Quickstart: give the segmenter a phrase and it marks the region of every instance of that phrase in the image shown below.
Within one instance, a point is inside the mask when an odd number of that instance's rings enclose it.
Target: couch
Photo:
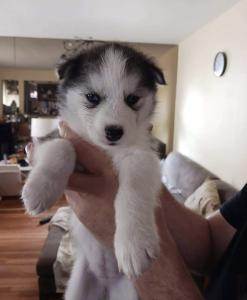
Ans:
[[[181,154],[176,152],[171,152],[167,157],[161,161],[162,182],[168,187],[168,189],[177,201],[183,203],[189,195],[191,195],[203,182],[208,177],[215,179],[220,197],[221,202],[227,201],[229,199],[236,193],[236,189],[219,178],[198,164]],[[65,232],[60,228],[53,226],[49,232],[37,263],[37,271],[40,294],[40,300],[46,300],[58,298],[62,296],[56,293],[55,281],[54,280],[53,265],[56,259],[56,254],[62,237]],[[198,283],[198,278],[196,278],[196,279]]]
[[[61,240],[65,232],[61,227],[53,226],[49,231],[43,247],[40,253],[36,266],[36,272],[38,276],[39,298],[41,300],[47,300],[62,299],[62,294],[56,292],[56,288],[53,267],[54,263],[55,263],[58,250]]]
[[[162,182],[166,185],[168,189],[173,195],[175,199],[182,203],[184,203],[187,198],[208,178],[215,180],[221,203],[223,203],[231,198],[237,191],[234,187],[217,177],[217,176],[195,162],[183,155],[177,152],[171,152],[167,157],[162,163],[161,171],[162,175]]]

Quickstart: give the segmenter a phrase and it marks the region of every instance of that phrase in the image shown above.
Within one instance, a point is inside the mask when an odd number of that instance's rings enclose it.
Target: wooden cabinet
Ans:
[[[25,113],[32,116],[56,116],[58,113],[57,90],[57,83],[53,82],[41,82],[29,81],[25,81],[24,87],[25,89]]]

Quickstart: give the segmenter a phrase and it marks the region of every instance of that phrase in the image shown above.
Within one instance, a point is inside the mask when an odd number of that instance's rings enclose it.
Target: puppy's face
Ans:
[[[61,111],[62,117],[82,136],[87,136],[92,142],[105,148],[116,146],[127,146],[132,144],[146,131],[154,108],[155,102],[156,84],[157,82],[165,84],[164,78],[160,70],[141,54],[130,48],[116,44],[112,44],[95,48],[83,53],[75,58],[66,62],[62,66],[66,69],[60,69],[60,76],[63,80],[60,87],[60,94],[64,99]]]

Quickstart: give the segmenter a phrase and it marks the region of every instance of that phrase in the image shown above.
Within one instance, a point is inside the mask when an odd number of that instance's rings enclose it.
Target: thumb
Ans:
[[[103,180],[102,176],[96,176],[91,174],[79,173],[75,172],[70,176],[66,190],[70,190],[80,192],[92,195],[97,195],[101,192],[100,191],[102,184],[102,180]]]
[[[89,172],[95,174],[102,174],[105,170],[109,170],[109,168],[112,168],[111,161],[104,151],[89,143],[84,140],[80,137],[73,131],[71,130],[65,122],[59,122],[59,131],[61,136],[69,140],[73,145],[75,149],[77,157],[77,161]]]

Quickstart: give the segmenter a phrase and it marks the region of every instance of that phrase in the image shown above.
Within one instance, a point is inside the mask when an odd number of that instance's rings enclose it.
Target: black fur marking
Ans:
[[[127,74],[130,73],[130,74],[137,73],[137,75],[141,76],[141,81],[139,84],[140,86],[149,88],[155,91],[157,88],[156,84],[163,84],[165,85],[166,83],[162,70],[158,67],[155,64],[151,59],[147,57],[142,53],[134,49],[124,45],[118,44],[114,44],[114,48],[115,48],[123,53],[123,56],[127,58],[126,66],[126,70]]]
[[[72,57],[67,59],[67,60],[63,57],[57,68],[57,72],[61,80],[58,91],[62,100],[63,98],[64,92],[71,87],[79,85],[86,81],[88,74],[95,72],[99,72],[100,68],[102,65],[106,51],[110,48],[114,51],[122,53],[123,57],[126,58],[126,69],[125,67],[126,74],[137,74],[140,78],[139,87],[145,87],[154,91],[157,89],[157,84],[166,84],[165,78],[161,69],[157,67],[153,61],[140,52],[122,44],[114,43],[107,43],[102,45],[93,47],[83,51]]]

